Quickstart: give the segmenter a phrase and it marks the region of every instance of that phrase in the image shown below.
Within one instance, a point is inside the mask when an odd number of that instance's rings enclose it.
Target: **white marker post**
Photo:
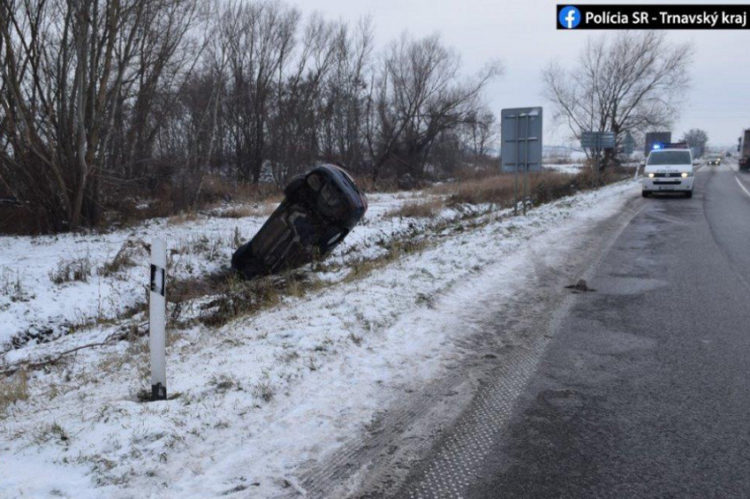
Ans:
[[[154,239],[151,245],[150,286],[149,317],[149,337],[152,393],[151,400],[166,400],[166,372],[165,359],[166,337],[165,331],[166,319],[165,291],[166,287],[166,244],[164,240]]]

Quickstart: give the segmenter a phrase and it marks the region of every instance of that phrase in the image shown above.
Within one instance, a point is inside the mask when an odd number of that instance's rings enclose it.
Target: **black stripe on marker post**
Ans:
[[[150,270],[150,290],[165,297],[165,269],[157,266],[151,263]]]

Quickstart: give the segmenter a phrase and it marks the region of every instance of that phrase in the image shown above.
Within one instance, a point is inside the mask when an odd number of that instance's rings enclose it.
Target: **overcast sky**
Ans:
[[[376,43],[380,48],[406,31],[418,37],[439,32],[445,43],[460,52],[466,73],[477,72],[488,60],[501,59],[506,72],[486,90],[486,98],[499,117],[500,108],[544,105],[546,117],[551,117],[550,103],[543,100],[540,78],[541,70],[552,60],[575,62],[587,36],[601,36],[604,31],[556,31],[556,1],[547,0],[286,0],[306,13],[321,12],[326,18],[355,22],[361,17],[370,16],[374,24]],[[750,31],[690,31],[668,31],[669,38],[674,41],[692,41],[695,50],[691,88],[687,96],[684,111],[673,128],[673,137],[677,138],[690,128],[701,128],[707,131],[711,143],[725,145],[735,143],[741,129],[750,127]],[[555,128],[550,119],[545,119],[545,144],[564,143],[570,134],[562,125]],[[687,3],[662,1],[655,2],[619,0],[615,2],[596,1],[591,3]],[[724,1],[712,3],[741,3]]]

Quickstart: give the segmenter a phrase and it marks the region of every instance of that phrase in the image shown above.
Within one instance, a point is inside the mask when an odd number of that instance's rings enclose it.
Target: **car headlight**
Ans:
[[[654,178],[654,173],[648,173],[648,177],[650,178]]]
[[[689,175],[690,174],[686,172],[682,172],[681,174],[682,178],[687,178]]]

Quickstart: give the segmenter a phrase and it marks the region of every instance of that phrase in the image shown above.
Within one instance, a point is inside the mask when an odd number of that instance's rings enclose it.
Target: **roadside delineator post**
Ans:
[[[151,246],[150,285],[149,316],[149,339],[151,374],[151,400],[165,400],[167,396],[166,391],[166,370],[165,359],[166,337],[165,331],[166,319],[166,304],[165,300],[166,280],[166,244],[164,240],[154,239]]]

